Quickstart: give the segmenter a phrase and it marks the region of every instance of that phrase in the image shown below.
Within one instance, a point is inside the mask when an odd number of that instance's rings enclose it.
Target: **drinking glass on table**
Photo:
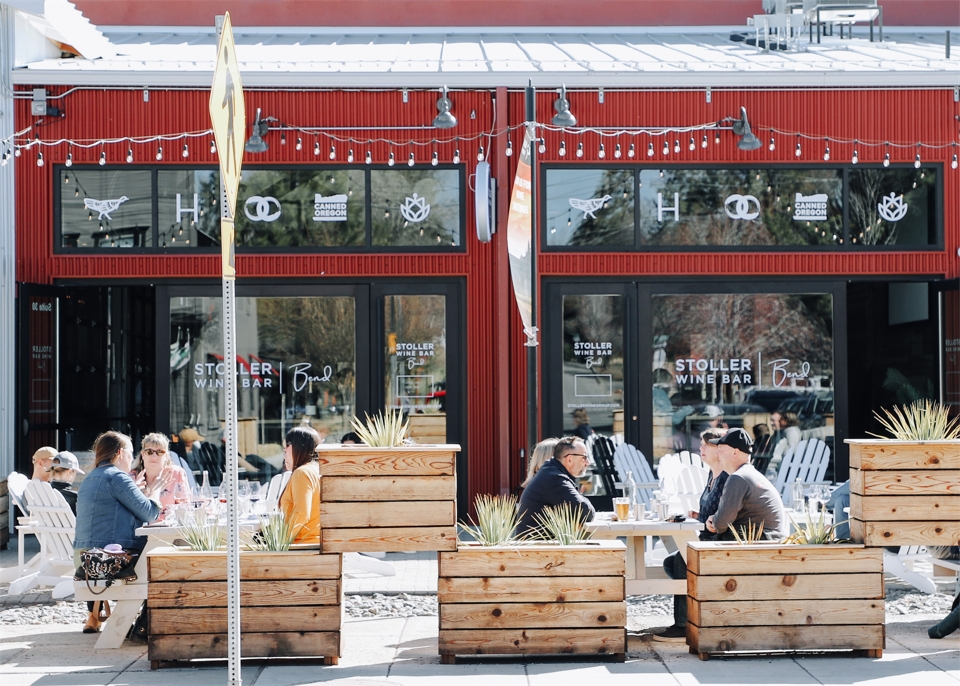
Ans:
[[[614,497],[613,501],[616,517],[618,521],[628,521],[629,517],[630,503],[629,498],[625,497]]]
[[[249,497],[252,511],[255,513],[259,513],[259,504],[262,494],[262,486],[260,482],[256,481],[251,481],[249,483],[250,492]]]

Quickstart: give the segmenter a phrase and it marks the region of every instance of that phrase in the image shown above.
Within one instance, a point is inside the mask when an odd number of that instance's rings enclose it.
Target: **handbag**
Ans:
[[[74,580],[85,580],[88,588],[94,595],[102,594],[116,581],[121,579],[136,580],[135,564],[139,553],[132,553],[122,549],[118,552],[110,551],[100,548],[92,548],[80,553],[80,566],[77,570]],[[105,582],[103,589],[97,593],[91,585],[90,581],[101,581]]]

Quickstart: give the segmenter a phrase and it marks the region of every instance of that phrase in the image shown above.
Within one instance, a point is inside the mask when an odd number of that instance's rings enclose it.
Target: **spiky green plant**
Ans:
[[[875,416],[884,428],[897,440],[919,441],[930,440],[960,440],[960,417],[950,418],[948,408],[936,401],[926,399],[916,401],[903,407],[894,407],[893,412],[881,407],[885,417],[874,411]],[[879,438],[887,437],[870,433],[869,435]]]
[[[178,528],[178,536],[187,542],[190,548],[195,551],[216,551],[226,548],[226,528],[217,523],[209,524],[198,520],[194,520]]]
[[[756,525],[748,519],[746,526],[741,526],[738,530],[731,526],[730,530],[736,542],[740,545],[748,545],[757,543],[762,540],[764,529],[763,521]]]
[[[408,424],[404,422],[402,412],[388,411],[384,413],[378,413],[373,416],[366,415],[366,423],[360,421],[359,417],[353,417],[352,424],[355,431],[366,445],[372,447],[394,447],[402,445],[407,432]]]
[[[795,532],[782,539],[781,543],[807,545],[821,545],[846,542],[846,539],[836,539],[836,526],[846,522],[837,522],[832,525],[825,524],[825,510],[821,510],[817,522],[812,519],[809,512],[806,512],[806,526],[801,528],[788,513]]]
[[[470,517],[470,525],[460,525],[462,530],[471,535],[481,546],[495,546],[507,544],[517,539],[515,533],[519,520],[516,497],[512,495],[498,495],[494,496],[481,494],[476,497],[475,503],[476,519]]]
[[[562,545],[571,545],[589,538],[591,534],[585,529],[586,515],[579,507],[574,507],[567,501],[556,506],[546,507],[534,517],[537,527],[534,537],[555,541]]]
[[[260,531],[255,533],[244,532],[243,539],[243,544],[251,550],[268,551],[287,551],[295,538],[282,512],[260,515]]]

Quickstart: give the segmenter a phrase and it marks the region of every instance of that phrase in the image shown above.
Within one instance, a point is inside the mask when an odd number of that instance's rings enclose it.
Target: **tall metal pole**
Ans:
[[[14,380],[16,367],[15,302],[16,276],[15,243],[15,158],[8,158],[7,164],[0,168],[0,377],[9,380]],[[15,129],[11,77],[14,62],[15,10],[5,4],[0,4],[0,141],[12,137]],[[0,386],[0,474],[5,475],[16,469],[15,448],[16,424],[15,383],[5,383]]]
[[[536,191],[537,183],[537,172],[536,163],[537,141],[533,140],[530,146],[530,211],[531,233],[530,237],[531,265],[531,322],[534,327],[538,327],[538,310],[537,299],[538,287],[537,264],[538,231],[537,220],[537,209],[538,203]],[[528,432],[528,455],[530,455],[539,440],[538,403],[538,345],[528,345],[527,350]],[[525,91],[525,118],[528,126],[536,122],[535,90],[530,81]]]

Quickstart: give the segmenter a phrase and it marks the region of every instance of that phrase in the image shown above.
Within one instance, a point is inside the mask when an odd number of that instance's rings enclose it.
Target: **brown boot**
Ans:
[[[83,633],[90,634],[100,632],[101,622],[98,616],[97,610],[90,612],[87,620],[83,628]]]

